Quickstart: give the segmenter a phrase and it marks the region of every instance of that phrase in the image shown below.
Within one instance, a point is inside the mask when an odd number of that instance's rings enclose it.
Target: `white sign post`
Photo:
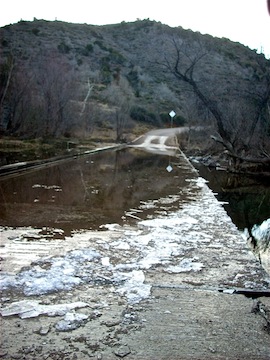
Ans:
[[[171,127],[172,129],[173,121],[174,116],[175,118],[176,113],[172,110],[169,114],[169,115],[171,118]],[[174,169],[172,167],[169,161],[169,164],[166,169],[169,173]]]
[[[176,113],[172,110],[169,114],[171,118],[171,126],[172,128],[173,120],[174,116],[175,118]]]

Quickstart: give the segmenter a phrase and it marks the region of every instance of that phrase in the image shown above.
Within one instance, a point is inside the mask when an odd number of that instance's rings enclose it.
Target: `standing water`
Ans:
[[[164,156],[146,153],[135,149],[126,149],[117,151],[106,151],[84,156],[38,170],[25,173],[23,175],[0,179],[0,225],[5,226],[27,226],[47,228],[52,227],[60,228],[67,234],[76,229],[98,229],[100,225],[108,223],[122,223],[138,219],[143,219],[153,213],[160,213],[179,208],[181,204],[188,200],[184,190],[188,184],[186,180],[196,176],[191,167],[178,158],[172,158]],[[166,169],[170,164],[173,170],[170,174]],[[162,198],[169,198],[162,202]]]

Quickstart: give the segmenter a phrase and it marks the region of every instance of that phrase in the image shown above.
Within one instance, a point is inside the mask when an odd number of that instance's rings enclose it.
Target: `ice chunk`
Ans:
[[[102,259],[101,257],[101,262],[103,266],[107,266],[107,267],[111,265],[110,262],[110,258],[108,257],[103,257]]]
[[[84,281],[79,276],[82,267],[87,266],[88,273],[91,274],[91,269],[88,264],[102,256],[94,250],[86,248],[87,249],[82,249],[70,251],[65,257],[59,257],[45,258],[40,260],[29,270],[23,271],[15,276],[2,275],[0,284],[4,290],[12,287],[21,288],[26,296],[45,294],[63,290],[68,290],[77,285],[81,284]]]
[[[167,272],[174,273],[186,272],[195,271],[199,271],[204,267],[203,263],[197,262],[192,262],[196,259],[192,258],[186,258],[188,259],[184,259],[178,264],[180,265],[173,266],[173,265],[168,267],[165,271]]]
[[[6,307],[1,309],[0,312],[2,316],[9,316],[18,315],[21,319],[36,317],[40,315],[56,316],[60,316],[64,315],[71,310],[78,308],[88,307],[89,305],[86,303],[82,302],[66,303],[62,304],[46,305],[41,304],[37,301],[33,300],[25,300],[12,303]]]
[[[151,285],[145,284],[144,285],[145,278],[144,274],[142,270],[133,270],[130,274],[126,275],[130,278],[116,291],[125,296],[130,303],[137,303],[146,298],[149,297],[151,290]]]
[[[83,324],[85,323],[89,316],[88,315],[74,312],[67,312],[65,315],[64,319],[59,321],[55,326],[56,330],[61,331],[70,331],[78,328]]]

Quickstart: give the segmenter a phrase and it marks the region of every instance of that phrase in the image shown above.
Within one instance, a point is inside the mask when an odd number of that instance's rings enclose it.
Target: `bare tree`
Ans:
[[[89,76],[86,83],[84,80],[84,96],[83,100],[81,104],[81,109],[79,115],[79,124],[78,124],[81,128],[82,131],[83,129],[84,136],[88,135],[93,131],[95,123],[97,116],[97,109],[91,101],[91,96],[95,85],[95,81],[93,76]]]
[[[90,97],[92,91],[94,87],[95,86],[91,83],[89,78],[88,77],[87,86],[87,92],[82,104],[82,108],[80,114],[81,118],[84,115],[87,103]]]
[[[218,136],[211,136],[214,140],[222,144],[225,148],[227,152],[233,159],[237,159],[242,162],[246,161],[264,163],[270,163],[270,157],[265,151],[261,158],[257,158],[245,155],[251,152],[251,139],[254,138],[256,127],[265,114],[269,103],[270,86],[269,75],[269,68],[267,71],[267,77],[261,70],[259,75],[264,77],[264,84],[257,82],[257,89],[254,89],[254,83],[251,79],[246,86],[246,90],[253,88],[250,92],[248,97],[246,93],[242,93],[240,89],[226,88],[226,84],[223,85],[222,89],[218,89],[216,85],[218,82],[218,75],[208,74],[208,79],[200,69],[205,67],[205,59],[210,55],[201,44],[190,44],[180,39],[172,38],[172,46],[171,51],[160,65],[164,66],[177,79],[189,87],[204,106],[212,115],[215,120],[218,132]],[[237,77],[239,73],[229,75]],[[234,107],[235,111],[231,112]]]
[[[8,135],[18,135],[24,130],[27,119],[32,111],[31,97],[32,93],[31,88],[33,77],[26,69],[26,67],[19,63],[13,60],[8,67],[8,76],[4,85],[4,91],[1,92],[1,109],[0,113],[1,121],[1,127],[3,132]],[[6,71],[2,71],[1,74],[4,75]]]
[[[7,61],[3,64],[1,64],[1,70],[0,89],[0,113],[1,113],[8,90],[10,86],[12,76],[14,67],[14,59],[12,55],[10,55],[7,59]]]
[[[114,106],[115,119],[116,141],[120,141],[123,140],[123,134],[129,120],[129,115],[130,109],[134,100],[134,94],[130,85],[127,79],[123,76],[119,75],[107,88],[104,92],[104,97],[108,100],[110,104]]]
[[[73,72],[71,67],[67,63],[64,58],[59,58],[59,54],[45,61],[41,62],[42,66],[36,69],[36,75],[38,87],[42,95],[39,100],[40,104],[43,109],[43,122],[44,120],[43,129],[44,136],[56,136],[64,132],[68,124],[68,103],[72,97],[73,89]]]
[[[227,141],[228,135],[224,127],[224,123],[223,116],[217,105],[216,101],[205,95],[205,92],[198,86],[199,82],[195,80],[194,74],[195,70],[202,58],[208,54],[200,47],[195,53],[194,50],[189,48],[189,46],[181,41],[180,43],[174,38],[172,38],[175,54],[173,60],[166,58],[164,64],[171,73],[179,80],[184,82],[190,86],[195,94],[212,114],[216,120],[217,125],[219,133],[223,140]]]
[[[30,58],[28,62],[10,61],[5,71],[6,77],[1,83],[2,87],[0,97],[1,109],[0,113],[3,130],[5,134],[11,135],[32,137],[41,136],[53,136],[62,134],[69,125],[70,113],[70,101],[72,98],[73,86],[73,74],[72,70],[63,59],[56,56],[45,54],[41,54],[39,59],[34,59]],[[2,77],[5,72],[1,72]]]

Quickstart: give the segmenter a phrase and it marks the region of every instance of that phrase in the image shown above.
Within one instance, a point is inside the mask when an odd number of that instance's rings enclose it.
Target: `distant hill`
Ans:
[[[207,128],[207,135],[204,139],[207,144],[214,143],[210,139],[210,135],[232,153],[238,156],[270,154],[270,71],[269,60],[244,46],[224,38],[220,39],[181,28],[173,28],[147,19],[129,23],[123,22],[115,25],[97,26],[82,24],[74,24],[56,21],[35,20],[31,22],[24,21],[0,28],[0,130],[3,135],[12,135],[26,138],[45,137],[73,136],[90,138],[96,128],[115,130],[117,140],[128,138],[136,126],[137,131],[146,124],[154,127],[169,126],[171,120],[168,113],[173,109],[177,114],[173,120],[173,125],[199,125]]]

